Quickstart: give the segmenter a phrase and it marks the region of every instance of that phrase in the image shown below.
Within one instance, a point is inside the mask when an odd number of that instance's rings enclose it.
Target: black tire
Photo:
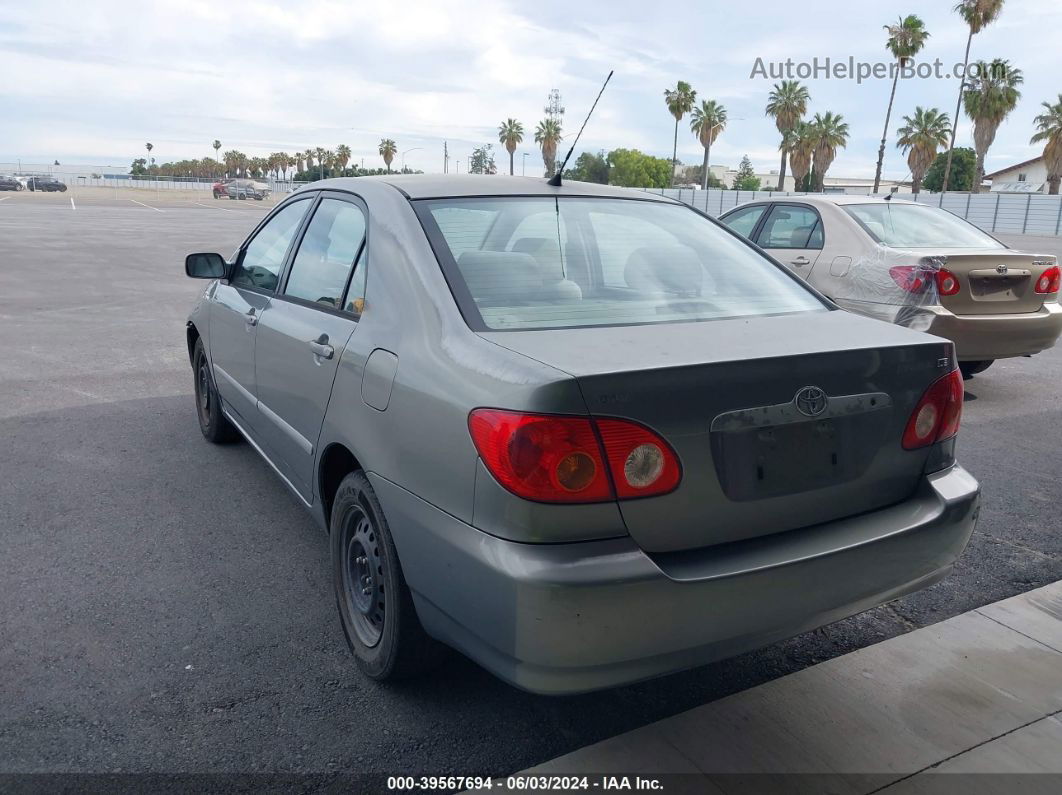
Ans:
[[[977,361],[959,361],[959,368],[962,375],[965,380],[969,380],[975,375],[984,372],[993,364],[995,360],[981,360]]]
[[[330,524],[331,554],[334,591],[344,633],[361,671],[375,681],[396,680],[421,674],[437,666],[445,657],[445,647],[426,634],[417,616],[410,591],[406,584],[385,516],[370,483],[362,471],[347,474],[339,486],[333,502]]]
[[[211,372],[210,367],[201,338],[196,341],[193,356],[194,387],[197,413],[200,429],[204,437],[209,441],[216,444],[230,443],[239,439],[239,433],[221,411],[221,404]]]

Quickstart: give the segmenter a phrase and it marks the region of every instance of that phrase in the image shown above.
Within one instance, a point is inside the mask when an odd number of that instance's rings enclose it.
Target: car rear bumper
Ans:
[[[1062,332],[1062,307],[1055,300],[1045,303],[1039,311],[1025,313],[982,315],[956,315],[944,309],[934,310],[927,332],[954,341],[959,360],[971,361],[995,359],[1035,354],[1052,347]]]
[[[551,694],[575,693],[614,686],[685,669],[761,647],[849,616],[932,584],[946,575],[968,542],[978,514],[979,485],[958,465],[924,478],[915,495],[903,503],[862,515],[768,537],[694,551],[649,556],[628,537],[566,544],[520,544],[488,535],[441,511],[380,476],[369,475],[387,515],[421,622],[430,634],[455,647],[503,679],[529,691]]]

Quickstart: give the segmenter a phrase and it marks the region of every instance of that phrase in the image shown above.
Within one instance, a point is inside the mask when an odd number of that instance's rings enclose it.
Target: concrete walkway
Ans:
[[[746,774],[813,774],[774,780],[787,791],[863,793],[915,793],[949,791],[961,780],[936,773],[1054,773],[1048,776],[1014,776],[962,776],[962,792],[1062,791],[1062,582],[1058,582],[823,663],[574,752],[524,772],[536,774],[701,774],[664,780],[696,786],[704,792],[760,791]]]

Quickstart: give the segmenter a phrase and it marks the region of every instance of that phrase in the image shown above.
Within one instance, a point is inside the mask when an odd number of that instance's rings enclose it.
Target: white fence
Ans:
[[[940,207],[966,219],[987,232],[1052,236],[1062,234],[1062,195],[989,193],[983,194],[955,193],[940,194],[923,192],[917,196],[917,202]],[[687,189],[645,189],[650,192],[675,198],[716,217],[734,206],[758,199],[780,196],[817,195],[774,191],[738,191],[713,189],[699,190]],[[911,201],[915,198],[912,194],[895,194],[895,199]]]

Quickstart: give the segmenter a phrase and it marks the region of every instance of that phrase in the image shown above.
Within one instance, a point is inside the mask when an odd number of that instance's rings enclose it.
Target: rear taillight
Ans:
[[[920,266],[894,266],[889,269],[890,275],[899,287],[910,293],[919,293],[925,290],[928,283],[928,275],[924,268]]]
[[[470,435],[486,467],[502,486],[523,499],[553,503],[588,503],[635,497],[658,495],[673,490],[681,478],[681,469],[675,452],[658,435],[636,423],[622,420],[525,413],[493,409],[475,409],[469,416]]]
[[[950,438],[956,435],[960,423],[964,391],[962,378],[958,369],[953,371],[934,382],[925,392],[911,415],[903,434],[902,445],[904,449],[911,450],[927,446]]]
[[[1039,294],[1049,294],[1059,292],[1060,286],[1060,282],[1062,282],[1062,271],[1058,265],[1046,269],[1037,281],[1035,287],[1035,292]]]
[[[935,272],[935,277],[939,295],[946,296],[956,295],[960,289],[959,281],[956,275],[945,268],[941,268]]]

